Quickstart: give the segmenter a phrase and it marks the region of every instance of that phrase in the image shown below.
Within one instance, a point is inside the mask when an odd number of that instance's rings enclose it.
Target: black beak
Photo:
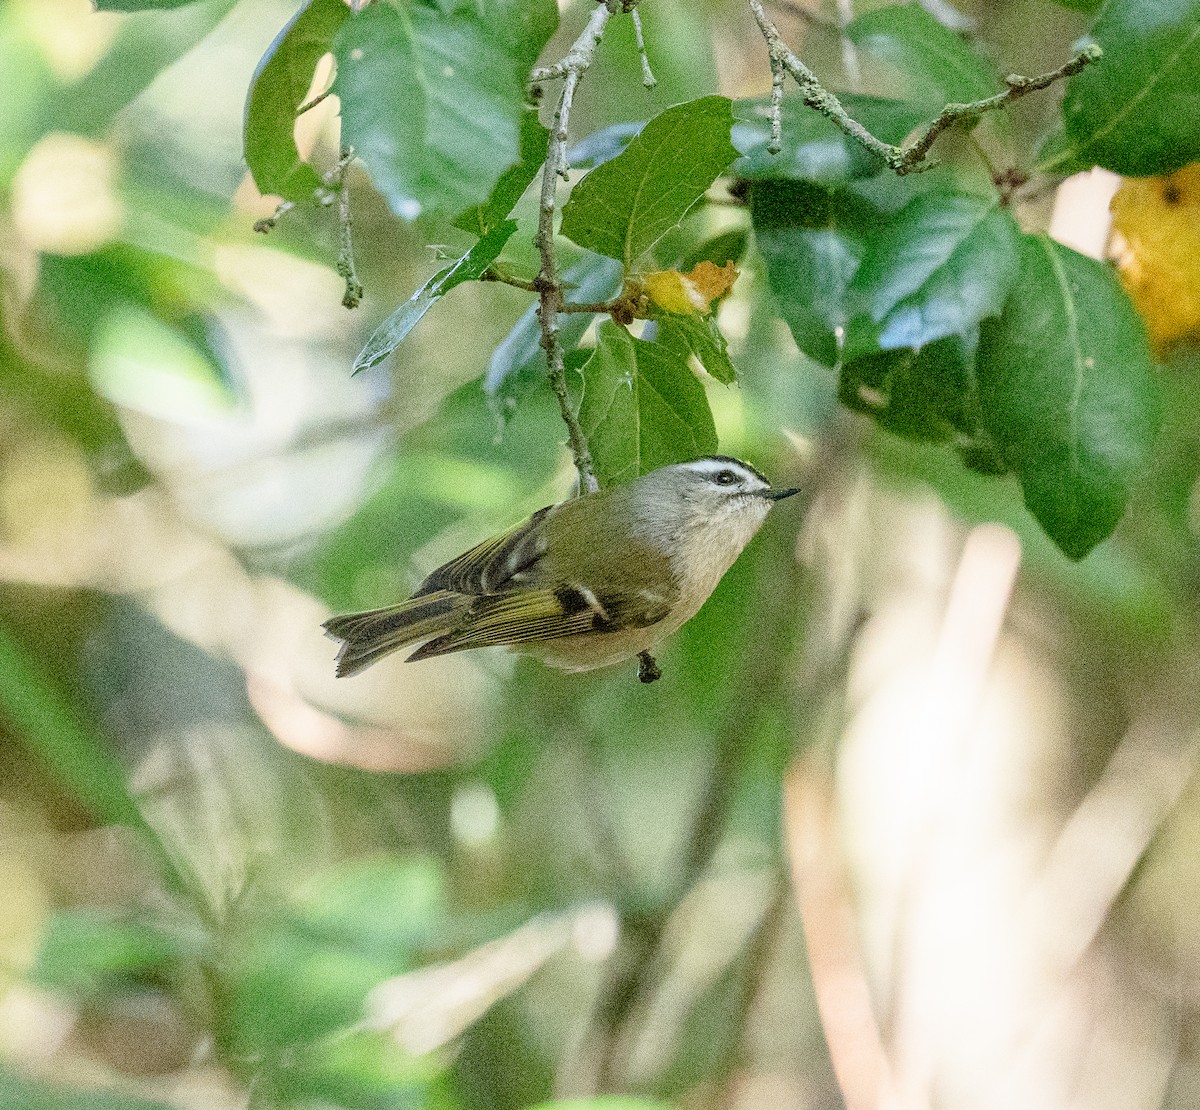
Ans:
[[[765,491],[763,495],[770,500],[775,501],[779,501],[792,496],[801,492],[800,488],[788,488],[784,489],[773,489]]]

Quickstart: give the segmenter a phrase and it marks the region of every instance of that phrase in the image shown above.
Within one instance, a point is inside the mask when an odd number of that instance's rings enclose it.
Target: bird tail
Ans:
[[[415,597],[398,604],[369,611],[332,617],[322,624],[326,634],[342,642],[336,658],[336,675],[341,678],[355,675],[398,648],[451,630],[456,617],[468,603],[461,595],[440,591],[432,594]]]

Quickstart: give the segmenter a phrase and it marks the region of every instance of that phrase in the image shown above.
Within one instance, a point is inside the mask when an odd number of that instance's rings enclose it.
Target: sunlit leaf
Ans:
[[[637,276],[637,280],[653,303],[668,312],[685,315],[706,315],[711,311],[715,303],[727,295],[738,277],[738,270],[731,261],[720,267],[704,260],[686,273],[676,270],[657,271]]]
[[[729,139],[733,121],[730,101],[722,97],[706,97],[670,108],[649,122],[621,154],[591,171],[573,190],[563,209],[561,232],[580,246],[631,264],[689,212],[720,173],[733,161],[737,154]]]
[[[1062,109],[1068,135],[1074,144],[1074,155],[1130,177],[1166,174],[1200,157],[1200,0],[1111,0],[1101,11],[1090,35],[1105,51],[1102,59],[1069,79]]]
[[[659,466],[710,454],[716,451],[717,438],[704,390],[684,360],[666,347],[636,339],[616,323],[606,322],[598,330],[598,346],[582,370],[583,386],[578,415],[592,455],[596,475],[602,487],[623,484]]]
[[[478,279],[499,255],[518,226],[514,221],[505,220],[493,228],[456,262],[433,275],[409,300],[395,310],[376,330],[355,360],[352,373],[356,373],[375,366],[393,352],[436,301],[460,284]]]
[[[1144,328],[1110,269],[1044,237],[1026,236],[1022,242],[1020,275],[1000,318],[983,324],[977,369],[982,418],[1006,461],[1020,478],[1027,506],[1057,545],[1072,558],[1081,558],[1113,531],[1127,504],[1134,482],[1143,470],[1159,426],[1159,400]]]
[[[342,0],[310,0],[279,33],[260,61],[249,88],[244,119],[244,156],[260,193],[278,195],[294,201],[308,197],[321,185],[316,173],[301,158],[295,144],[294,131],[296,113],[309,89],[318,60],[330,51],[335,34],[351,13]]]
[[[1112,201],[1113,225],[1120,238],[1121,247],[1118,259],[1121,280],[1142,317],[1156,349],[1162,350],[1185,336],[1200,333],[1200,162],[1166,177],[1130,179],[1123,182]]]

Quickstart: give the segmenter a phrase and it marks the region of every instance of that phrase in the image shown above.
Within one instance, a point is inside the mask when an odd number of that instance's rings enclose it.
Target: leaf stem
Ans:
[[[650,65],[646,51],[642,24],[639,9],[635,6],[630,12],[635,34],[636,43],[641,63],[644,86],[648,89],[655,88],[657,80]]]
[[[535,241],[542,264],[534,285],[539,296],[538,314],[541,331],[541,345],[547,360],[549,381],[568,431],[568,443],[579,478],[581,492],[593,492],[598,487],[586,438],[571,407],[565,376],[564,355],[559,336],[558,316],[564,306],[564,292],[554,253],[554,222],[557,180],[569,173],[566,152],[570,114],[578,82],[589,67],[612,12],[607,4],[598,4],[582,33],[562,60],[553,66],[533,71],[531,82],[562,77],[563,86],[554,116],[541,183],[538,226]]]
[[[332,87],[303,103],[297,108],[296,113],[297,118],[314,108],[331,95],[333,91]]]
[[[883,142],[847,113],[837,97],[823,87],[815,76],[787,46],[776,26],[766,14],[760,0],[747,0],[767,46],[773,79],[772,96],[772,151],[776,153],[775,138],[780,129],[780,72],[789,73],[800,89],[805,103],[814,108],[867,150],[877,156],[899,176],[930,168],[925,158],[933,144],[942,133],[960,121],[977,119],[982,114],[1005,107],[1014,100],[1076,73],[1102,57],[1101,48],[1094,44],[1087,45],[1057,69],[1032,78],[1014,74],[1004,77],[1005,90],[991,97],[965,104],[948,103],[927,128],[906,146],[900,147]]]

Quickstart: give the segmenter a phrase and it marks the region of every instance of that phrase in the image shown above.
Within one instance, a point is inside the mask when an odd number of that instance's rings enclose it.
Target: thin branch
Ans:
[[[297,117],[304,114],[317,106],[332,94],[333,90],[332,87],[315,96],[306,102],[302,103],[298,108],[296,112]]]
[[[479,280],[501,283],[529,292],[538,292],[538,286],[536,282],[525,280],[509,274],[495,267],[491,266],[481,274]]]
[[[790,74],[800,89],[805,103],[825,116],[837,127],[883,161],[899,176],[929,168],[925,160],[931,146],[943,132],[960,121],[977,119],[982,114],[1005,107],[1014,100],[1074,74],[1100,59],[1103,52],[1095,43],[1085,47],[1057,69],[1033,78],[1012,74],[1004,79],[1006,90],[992,97],[966,104],[948,104],[924,132],[903,148],[885,143],[848,115],[838,98],[823,87],[815,76],[787,46],[777,28],[764,11],[760,0],[747,0],[767,45],[773,78],[772,107],[772,146],[778,126],[779,108],[775,85],[776,74],[781,70]]]
[[[589,67],[612,12],[606,4],[599,4],[581,34],[562,61],[548,69],[563,77],[563,87],[555,114],[541,182],[538,228],[535,240],[541,259],[541,267],[535,284],[539,295],[538,313],[541,329],[541,344],[546,356],[550,383],[568,431],[568,442],[580,480],[580,492],[591,492],[598,488],[586,439],[570,404],[565,375],[563,350],[560,342],[558,317],[564,302],[564,292],[554,253],[554,221],[557,179],[568,174],[566,151],[570,114],[578,82]],[[536,71],[532,80],[547,79]]]
[[[260,234],[267,234],[276,226],[280,218],[294,207],[294,202],[284,200],[278,205],[272,215],[258,220],[253,225],[253,230]]]
[[[630,12],[634,28],[636,43],[641,63],[644,86],[648,89],[653,88],[657,85],[657,80],[650,65],[646,51],[642,24],[638,8],[634,7]]]
[[[339,235],[339,251],[336,270],[346,283],[342,302],[344,307],[351,309],[358,307],[363,295],[363,287],[356,273],[353,249],[349,188],[347,179],[349,166],[354,156],[352,148],[343,147],[339,161],[333,172],[337,187]]]

